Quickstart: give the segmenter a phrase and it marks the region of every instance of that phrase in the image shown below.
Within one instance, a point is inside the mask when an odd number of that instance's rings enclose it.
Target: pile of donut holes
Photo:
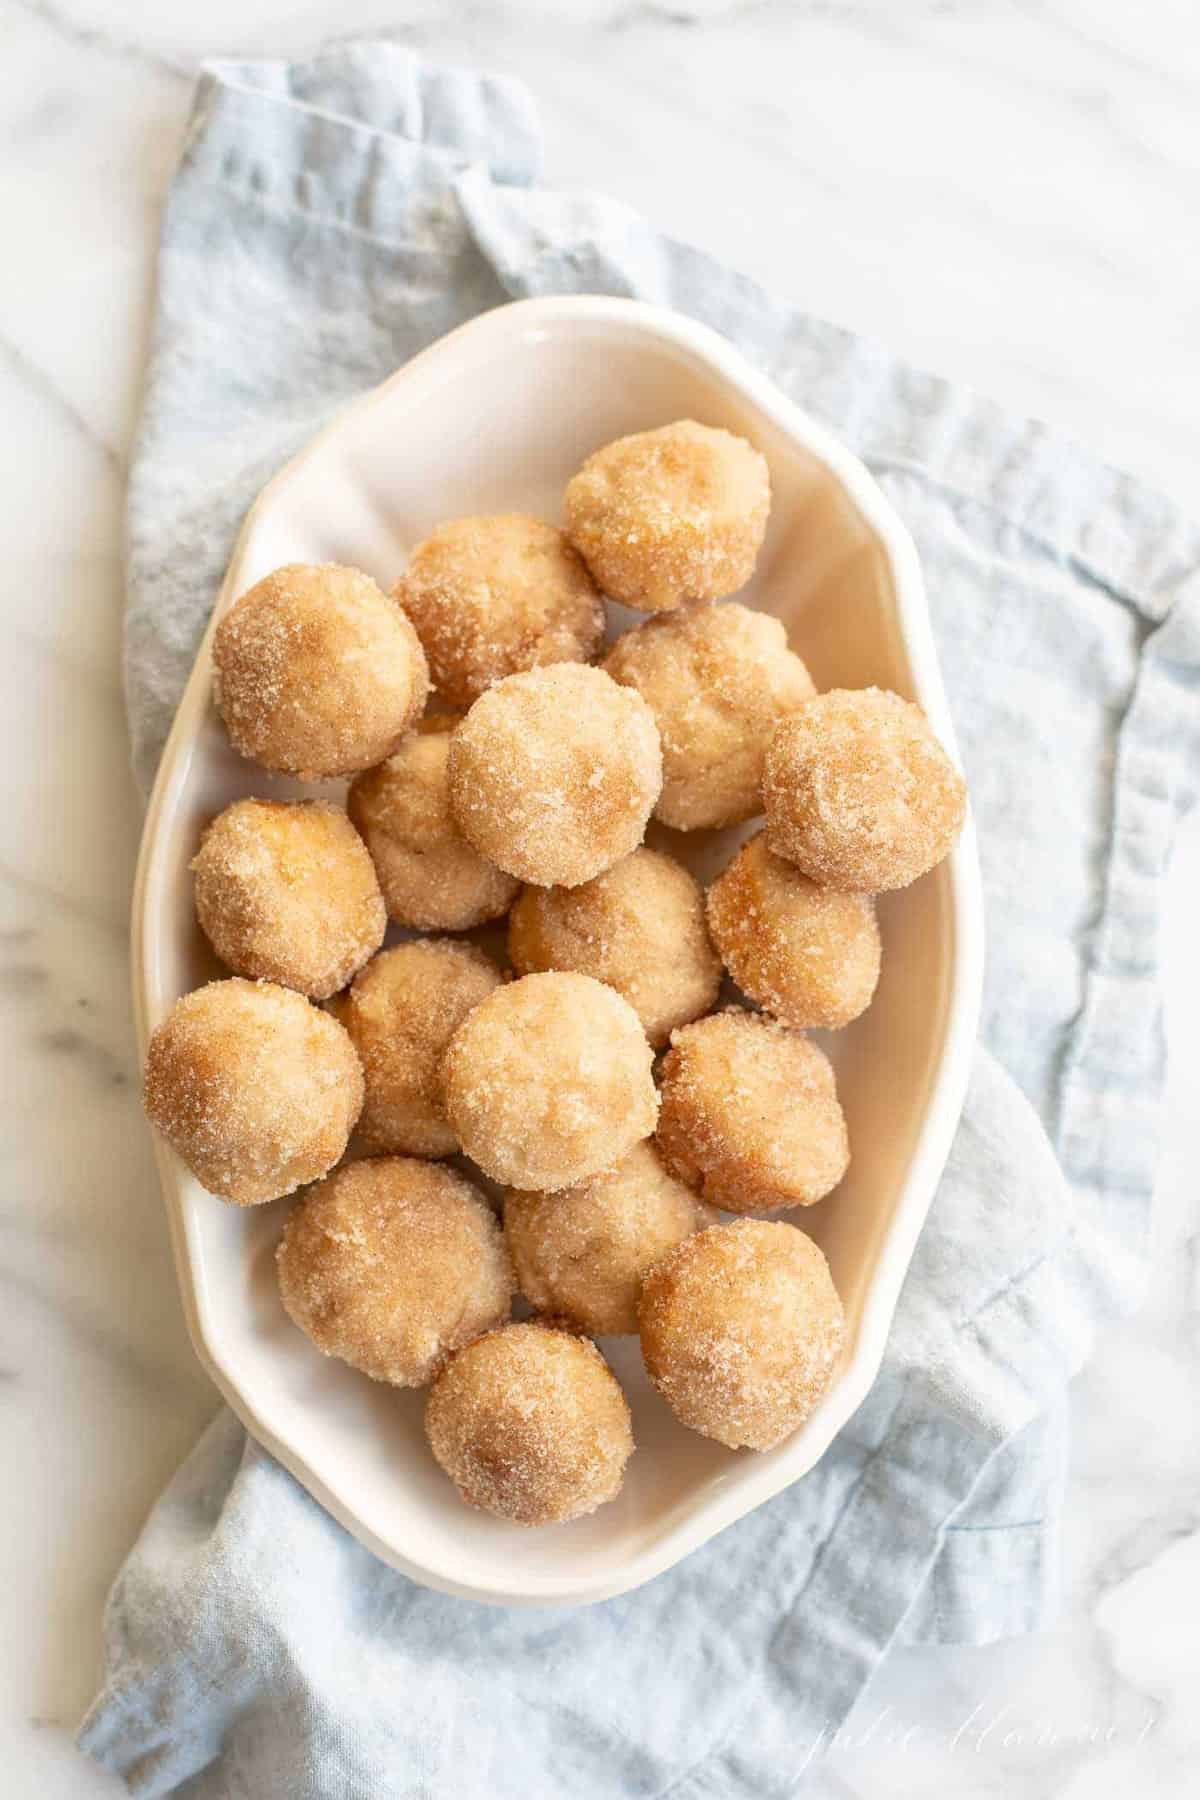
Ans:
[[[144,1077],[147,1114],[207,1190],[238,1206],[301,1192],[284,1224],[276,1258],[283,1306],[316,1347],[385,1384],[428,1388],[425,1431],[433,1454],[465,1502],[522,1525],[575,1519],[616,1496],[633,1443],[629,1406],[594,1338],[637,1333],[650,1379],[681,1423],[732,1448],[770,1449],[809,1417],[835,1374],[845,1334],[842,1307],[821,1249],[785,1215],[833,1192],[851,1152],[831,1062],[808,1032],[846,1027],[871,1003],[881,968],[874,895],[919,879],[949,851],[965,817],[965,784],[915,705],[877,689],[819,693],[778,619],[728,599],[752,577],[771,505],[766,461],[730,431],[685,420],[598,448],[566,487],[562,528],[519,514],[450,520],[420,542],[390,595],[353,567],[285,565],[236,600],[213,637],[214,700],[234,748],[263,768],[307,781],[348,780],[344,807],[322,799],[242,798],[209,823],[192,863],[198,924],[229,975],[182,997],[152,1035]],[[739,825],[766,814],[706,892],[668,847],[671,835]],[[606,596],[647,616],[606,648]]]

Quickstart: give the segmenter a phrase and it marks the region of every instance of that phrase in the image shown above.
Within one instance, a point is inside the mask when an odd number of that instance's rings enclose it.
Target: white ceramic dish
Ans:
[[[648,1384],[633,1339],[606,1344],[631,1399],[638,1447],[618,1501],[571,1525],[526,1532],[463,1508],[428,1454],[421,1433],[422,1395],[387,1389],[319,1356],[283,1314],[274,1283],[273,1251],[288,1202],[242,1212],[206,1194],[161,1139],[156,1144],[185,1310],[198,1355],[240,1418],[338,1520],[388,1563],[432,1588],[497,1603],[587,1603],[646,1582],[810,1469],[868,1391],[882,1356],[897,1296],[959,1117],[976,1023],[982,971],[982,906],[971,827],[936,873],[882,903],[884,971],[873,1007],[833,1045],[853,1148],[853,1169],[836,1195],[801,1218],[826,1251],[849,1318],[848,1347],[837,1380],[807,1425],[770,1454],[732,1453],[678,1426]],[[864,467],[715,334],[673,314],[617,299],[565,298],[511,304],[462,327],[347,409],[263,491],[244,527],[213,615],[271,568],[289,561],[353,562],[390,586],[412,547],[439,518],[518,508],[557,518],[563,485],[587,453],[617,435],[689,416],[746,434],[768,457],[774,490],[770,527],[754,583],[741,598],[781,615],[821,686],[880,684],[919,700],[945,744],[954,746],[914,545]],[[211,704],[209,634],[202,645],[161,764],[146,823],[132,915],[135,1002],[140,1046],[179,995],[218,973],[194,923],[189,865],[203,823],[239,794],[298,791],[233,755]],[[674,841],[706,875],[725,858],[731,834]]]

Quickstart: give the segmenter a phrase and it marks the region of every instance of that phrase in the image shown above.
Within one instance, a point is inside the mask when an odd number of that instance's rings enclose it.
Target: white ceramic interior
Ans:
[[[162,1141],[157,1147],[185,1310],[199,1357],[244,1423],[346,1527],[388,1562],[423,1584],[494,1603],[583,1603],[642,1584],[810,1469],[864,1396],[879,1366],[895,1301],[960,1113],[981,986],[982,916],[975,846],[969,826],[951,858],[929,877],[881,903],[884,973],[870,1011],[832,1043],[852,1142],[852,1170],[835,1195],[799,1218],[825,1249],[849,1319],[848,1345],[840,1373],[820,1407],[799,1433],[767,1455],[731,1452],[679,1426],[648,1384],[633,1339],[605,1343],[632,1405],[637,1446],[620,1499],[581,1522],[530,1532],[463,1508],[428,1454],[421,1432],[423,1395],[388,1389],[318,1355],[281,1310],[272,1257],[288,1202],[243,1212],[209,1196]],[[279,563],[352,562],[390,586],[415,543],[439,520],[461,514],[521,509],[557,519],[563,486],[585,456],[612,437],[688,416],[751,438],[770,462],[773,496],[770,528],[753,585],[739,598],[780,615],[820,686],[881,684],[921,702],[944,743],[954,745],[913,544],[865,468],[712,332],[672,314],[617,299],[567,298],[518,303],[486,314],[443,340],[350,407],[267,487],[248,517],[213,615]],[[134,900],[134,988],[140,1046],[179,995],[218,973],[195,925],[188,865],[204,823],[237,795],[300,791],[236,757],[212,708],[207,636],[177,715],[149,808]],[[724,860],[733,835],[669,836],[676,851],[707,877]]]

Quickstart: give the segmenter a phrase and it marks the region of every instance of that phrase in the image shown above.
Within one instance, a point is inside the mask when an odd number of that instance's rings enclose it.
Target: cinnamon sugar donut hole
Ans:
[[[640,1143],[613,1168],[566,1189],[548,1193],[511,1190],[504,1201],[504,1230],[520,1289],[535,1309],[592,1334],[631,1334],[637,1332],[637,1304],[644,1276],[657,1260],[688,1235],[716,1221],[716,1214],[667,1172],[652,1143]]]
[[[810,1416],[830,1384],[845,1339],[844,1313],[823,1253],[806,1234],[787,1223],[745,1219],[711,1228],[683,1241],[651,1270],[643,1287],[639,1311],[642,1352],[651,1379],[682,1424],[730,1447],[767,1451],[793,1432]]]
[[[349,1034],[362,1063],[366,1096],[358,1124],[359,1141],[371,1152],[397,1152],[432,1158],[448,1156],[459,1150],[459,1141],[446,1116],[440,1064],[449,1041],[470,1012],[502,984],[504,977],[488,956],[474,945],[443,938],[416,940],[380,952],[357,977],[347,994],[335,1001],[332,1009]]]
[[[662,742],[664,780],[654,816],[680,831],[724,826],[746,820],[761,810],[761,779],[766,746],[778,721],[813,696],[816,690],[804,662],[790,648],[780,619],[731,602],[719,605],[697,604],[648,620],[619,638],[601,666],[618,682],[639,692],[654,714]]]
[[[592,1342],[540,1323],[527,1322],[491,1332],[455,1355],[433,1385],[426,1405],[425,1430],[433,1455],[467,1505],[528,1527],[583,1517],[617,1496],[634,1443],[629,1409],[621,1388]]]
[[[560,530],[536,518],[518,514],[460,519],[440,525],[414,551],[408,569],[392,591],[417,631],[428,660],[433,687],[445,705],[464,712],[488,688],[506,676],[535,667],[591,659],[599,646],[605,623],[603,602],[583,561]]]
[[[715,1206],[736,1213],[771,1211],[813,1203],[828,1194],[842,1178],[850,1161],[846,1123],[837,1098],[833,1068],[822,1052],[804,1036],[758,1014],[732,1008],[677,1030],[662,1069],[661,1104],[656,1140],[667,1169]]]
[[[339,1024],[295,991],[275,984],[233,978],[211,983],[181,998],[151,1036],[144,1075],[144,1102],[147,1115],[207,1190],[240,1206],[272,1201],[322,1176],[341,1158],[363,1102],[363,1073],[350,1040]]]
[[[950,851],[965,821],[966,784],[937,739],[920,709],[892,692],[869,688],[830,691],[806,703],[776,727],[765,758],[763,789],[769,847],[822,885],[847,891],[878,892],[905,887],[939,863]]]
[[[661,1048],[674,1028],[707,1012],[715,1002],[721,978],[720,962],[709,941],[701,890],[689,871],[666,854],[641,847],[592,880],[572,889],[526,887],[509,915],[508,951],[513,967],[521,975],[550,970],[571,970],[591,976],[615,989],[633,1007],[651,1044]]]
[[[214,698],[236,750],[270,769],[310,779],[350,775],[385,760],[424,709],[428,688],[428,667],[416,633],[401,609],[362,571],[342,566],[293,564],[276,569],[238,599],[220,623],[213,638]]]
[[[422,930],[463,931],[505,915],[519,890],[519,882],[479,854],[459,831],[450,806],[448,775],[449,735],[460,721],[457,714],[428,715],[387,761],[357,777],[348,793],[348,813],[371,853],[390,918],[398,924]]]
[[[309,1190],[290,1214],[277,1250],[277,1269],[283,1305],[294,1322],[324,1355],[336,1357],[376,1380],[405,1388],[428,1384],[450,1354],[509,1318],[514,1285],[508,1254],[490,1205],[470,1180],[442,1166],[399,1156],[352,1161]]]
[[[448,763],[451,804],[457,825],[477,851],[516,878],[542,886],[578,886],[611,866],[639,844],[661,787],[662,769],[658,732],[646,703],[598,669],[578,664],[561,664],[508,677],[478,699],[451,738]]]
[[[191,864],[198,921],[220,959],[239,975],[278,982],[318,1000],[338,992],[381,946],[388,918],[372,861],[359,835],[341,809],[321,801],[281,802],[251,798],[234,802],[212,821]]]
[[[471,1012],[450,1041],[443,1065],[446,1113],[467,1155],[497,1182],[516,1188],[546,1190],[568,1187],[612,1165],[653,1131],[658,1104],[652,1076],[652,1053],[634,1010],[614,990],[580,973],[533,974],[496,990]]]
[[[727,431],[687,420],[622,438],[593,453],[569,484],[563,500],[568,534],[604,593],[632,607],[651,612],[670,610],[689,600],[716,600],[733,592],[750,580],[765,530],[771,498],[766,460],[746,440]]]
[[[863,1013],[874,995],[880,970],[881,944],[872,896],[820,887],[789,862],[773,854],[761,832],[745,844],[707,892],[707,915],[712,938],[731,977],[748,997],[784,1023],[799,1028],[841,1028]]]

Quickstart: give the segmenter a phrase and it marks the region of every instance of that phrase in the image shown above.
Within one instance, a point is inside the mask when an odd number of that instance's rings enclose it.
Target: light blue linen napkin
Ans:
[[[746,1797],[792,1793],[818,1733],[842,1720],[893,1643],[907,1639],[977,1641],[1037,1627],[1052,1604],[1067,1383],[1102,1321],[1136,1302],[1144,1273],[1162,1060],[1156,962],[1162,876],[1200,752],[1200,538],[1160,499],[1050,434],[799,311],[602,199],[540,188],[538,126],[528,97],[511,83],[430,67],[393,45],[361,43],[297,64],[214,65],[204,76],[163,228],[156,335],[130,500],[127,684],[137,768],[147,784],[241,519],[263,481],[344,402],[469,315],[518,295],[582,291],[628,294],[675,307],[718,328],[866,459],[917,539],[978,821],[989,913],[990,961],[981,1040],[963,1123],[905,1288],[884,1370],[869,1399],[812,1474],[643,1590],[586,1610],[494,1610],[428,1593],[383,1566],[342,1531],[225,1413],[217,1419],[153,1512],[109,1600],[106,1678],[79,1741],[140,1794],[338,1800],[401,1796]]]

